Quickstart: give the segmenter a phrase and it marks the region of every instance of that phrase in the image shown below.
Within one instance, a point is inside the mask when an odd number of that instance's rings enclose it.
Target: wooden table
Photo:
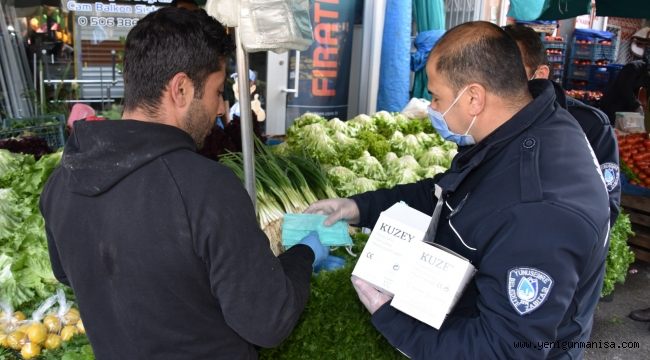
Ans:
[[[621,204],[625,212],[629,215],[632,225],[632,229],[636,234],[628,239],[628,243],[636,255],[636,259],[650,262],[650,197],[637,196],[622,194]]]

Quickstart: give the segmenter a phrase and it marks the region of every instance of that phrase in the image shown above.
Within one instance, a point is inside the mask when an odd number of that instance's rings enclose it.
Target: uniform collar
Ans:
[[[534,80],[529,82],[529,90],[534,99],[511,118],[476,145],[461,147],[458,155],[454,160],[451,167],[438,182],[445,193],[454,192],[470,172],[488,158],[497,153],[497,150],[509,143],[510,140],[520,135],[537,121],[549,116],[554,109],[553,105],[556,100],[556,91],[552,82],[547,80]]]

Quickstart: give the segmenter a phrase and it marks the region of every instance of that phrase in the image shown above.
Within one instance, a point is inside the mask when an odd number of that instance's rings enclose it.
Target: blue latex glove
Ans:
[[[313,264],[314,267],[318,266],[322,261],[326,259],[328,255],[329,249],[322,245],[319,239],[318,233],[316,231],[312,231],[298,243],[303,244],[309,246],[313,252],[315,257]]]

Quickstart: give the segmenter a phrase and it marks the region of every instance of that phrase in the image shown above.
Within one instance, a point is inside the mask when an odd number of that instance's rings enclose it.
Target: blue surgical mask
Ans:
[[[466,86],[454,100],[447,110],[443,113],[438,112],[430,107],[428,107],[428,114],[433,127],[445,140],[453,142],[461,146],[471,145],[475,144],[474,138],[468,134],[473,126],[476,119],[475,115],[465,134],[456,134],[450,130],[444,118],[444,117],[452,108],[455,105],[467,88]]]

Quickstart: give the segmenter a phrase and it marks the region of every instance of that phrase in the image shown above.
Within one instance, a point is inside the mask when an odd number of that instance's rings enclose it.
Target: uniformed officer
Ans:
[[[569,111],[577,121],[583,130],[597,158],[606,183],[609,195],[610,213],[610,225],[612,228],[620,212],[621,188],[619,170],[619,153],[616,137],[607,115],[600,110],[571,97],[566,96],[565,92],[559,84],[553,82],[556,93],[556,100],[561,106]],[[516,41],[521,52],[523,61],[527,76],[530,80],[539,79],[548,79],[551,71],[548,63],[544,46],[539,35],[532,28],[519,24],[505,26],[504,30]]]
[[[399,201],[430,215],[437,201],[442,205],[434,241],[470,260],[478,270],[441,329],[437,330],[391,307],[390,298],[361,279],[353,278],[353,284],[361,301],[372,315],[372,324],[398,350],[414,359],[459,358],[581,358],[584,349],[571,344],[589,339],[594,311],[600,294],[608,245],[607,236],[609,225],[608,197],[604,181],[581,128],[557,102],[551,82],[539,80],[539,86],[530,90],[517,45],[500,27],[487,22],[467,22],[448,31],[432,51],[427,62],[428,88],[432,96],[430,116],[433,125],[442,136],[461,145],[450,169],[432,179],[362,194],[346,199],[330,199],[314,203],[307,212],[328,214],[328,224],[340,219],[365,227],[372,227],[382,211]],[[439,199],[432,192],[436,184],[443,190]]]

